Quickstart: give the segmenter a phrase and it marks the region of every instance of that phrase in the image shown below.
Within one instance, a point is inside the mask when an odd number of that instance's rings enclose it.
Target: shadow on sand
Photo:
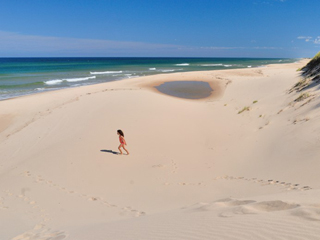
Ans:
[[[99,151],[103,152],[111,153],[117,155],[120,153],[110,150],[101,150]]]

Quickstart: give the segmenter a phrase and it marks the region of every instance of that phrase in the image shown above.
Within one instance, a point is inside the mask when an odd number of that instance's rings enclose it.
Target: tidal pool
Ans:
[[[209,84],[210,83],[199,81],[173,81],[171,82],[166,82],[160,85],[155,87],[156,89],[162,93],[172,96],[187,99],[200,99],[209,97],[212,93],[214,91]]]

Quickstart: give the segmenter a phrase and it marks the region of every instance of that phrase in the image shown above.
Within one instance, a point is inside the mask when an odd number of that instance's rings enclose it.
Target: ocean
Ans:
[[[47,91],[57,90],[65,88],[75,87],[138,77],[151,75],[177,72],[200,71],[241,68],[247,68],[262,67],[269,64],[289,63],[297,61],[299,59],[289,59],[235,58],[0,58],[0,100]]]

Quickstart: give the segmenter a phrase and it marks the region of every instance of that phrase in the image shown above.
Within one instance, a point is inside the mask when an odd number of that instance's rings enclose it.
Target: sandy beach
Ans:
[[[308,96],[302,98],[300,92],[289,91],[301,78],[297,69],[305,65],[308,59],[297,63],[272,65],[256,68],[163,74],[43,93],[0,101],[0,239],[25,240],[70,240],[143,239],[147,240],[170,239],[215,239],[231,240],[266,239],[319,239],[320,233],[320,133],[319,88],[314,86],[307,89]],[[168,95],[157,90],[156,86],[174,81],[198,81],[209,85],[211,95],[200,99],[188,99]],[[117,155],[119,140],[116,132],[118,128],[123,130],[130,155]]]

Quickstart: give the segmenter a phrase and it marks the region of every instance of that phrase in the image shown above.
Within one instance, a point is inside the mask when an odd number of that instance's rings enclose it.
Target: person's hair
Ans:
[[[123,138],[124,136],[124,135],[123,131],[119,129],[118,131],[117,129],[117,133],[119,133]]]

